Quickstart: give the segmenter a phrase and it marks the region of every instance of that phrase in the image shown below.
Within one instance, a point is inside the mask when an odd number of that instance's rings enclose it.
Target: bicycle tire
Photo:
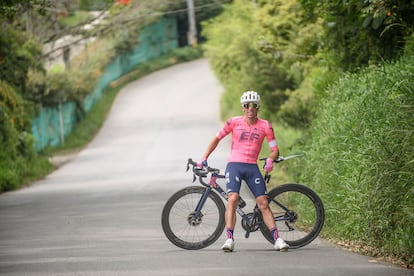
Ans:
[[[202,214],[199,221],[190,223],[190,217],[194,212],[201,197],[207,188],[196,186],[190,186],[178,191],[168,199],[163,209],[161,221],[164,233],[170,242],[181,248],[189,250],[198,250],[209,246],[217,240],[223,232],[225,225],[224,212],[225,214],[225,206],[219,195],[212,191],[210,192],[206,201],[201,211]]]
[[[301,184],[291,183],[287,183],[279,186],[271,190],[268,194],[270,207],[275,217],[276,224],[279,232],[279,236],[292,248],[299,248],[309,244],[318,236],[323,227],[325,217],[324,214],[324,206],[319,196],[311,189]],[[264,236],[269,242],[274,243],[273,237],[267,227],[263,222],[260,226],[261,231]],[[276,200],[289,209],[291,213],[284,210],[275,203]],[[289,218],[288,219],[289,213],[292,220],[288,222]],[[283,217],[284,220],[279,220]]]

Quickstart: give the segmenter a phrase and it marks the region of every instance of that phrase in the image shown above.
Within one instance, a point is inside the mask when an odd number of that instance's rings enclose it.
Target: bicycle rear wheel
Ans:
[[[288,243],[291,248],[297,248],[305,246],[314,240],[319,234],[322,229],[324,222],[324,209],[322,201],[314,191],[304,185],[289,183],[277,187],[271,190],[268,194],[270,207],[274,215],[276,224],[280,237]],[[266,225],[262,224],[260,229],[265,238],[271,243],[275,242]]]
[[[224,215],[225,211],[225,207],[222,200],[219,195],[214,192],[210,191],[199,215],[194,212],[199,203],[202,196],[206,192],[207,188],[196,186],[191,186],[178,191],[166,202],[162,212],[162,228],[167,238],[175,245],[181,248],[191,250],[202,249],[212,244],[219,238],[223,231],[225,226]]]

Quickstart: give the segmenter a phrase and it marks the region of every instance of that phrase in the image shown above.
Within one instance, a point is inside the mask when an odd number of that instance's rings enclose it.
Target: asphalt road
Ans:
[[[160,217],[163,205],[172,193],[180,188],[191,185],[191,175],[184,172],[187,157],[199,158],[210,140],[221,125],[218,114],[220,87],[210,70],[206,60],[199,60],[162,70],[126,86],[118,96],[103,128],[94,140],[74,158],[44,179],[18,191],[0,195],[0,275],[187,275],[340,275],[414,275],[411,271],[368,257],[348,252],[322,240],[317,240],[306,247],[285,253],[273,251],[271,245],[257,232],[246,240],[240,230],[236,228],[236,252],[224,253],[220,250],[224,237],[208,248],[196,251],[188,251],[177,248],[165,238],[161,228]],[[228,139],[221,143],[210,159],[210,165],[224,168],[229,146]]]

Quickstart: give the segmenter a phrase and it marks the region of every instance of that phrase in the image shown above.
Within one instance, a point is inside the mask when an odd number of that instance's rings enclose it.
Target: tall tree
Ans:
[[[236,0],[230,5],[226,6],[224,13],[212,20],[204,24],[205,28],[204,34],[208,39],[205,46],[207,56],[210,58],[213,68],[227,90],[223,97],[223,117],[239,111],[238,98],[242,90],[258,90],[264,100],[262,108],[262,114],[271,119],[276,119],[276,114],[289,97],[288,91],[296,90],[304,79],[306,72],[306,62],[313,57],[319,48],[319,25],[305,20],[302,7],[297,0],[265,0],[250,2]],[[297,117],[306,113],[302,112]]]
[[[307,11],[309,17],[319,17],[324,20],[327,46],[334,54],[336,64],[347,70],[351,70],[372,63],[376,63],[386,59],[392,59],[398,56],[402,49],[408,36],[413,32],[414,26],[414,2],[410,0],[372,0],[362,1],[358,0],[340,1],[327,1],[299,0]]]

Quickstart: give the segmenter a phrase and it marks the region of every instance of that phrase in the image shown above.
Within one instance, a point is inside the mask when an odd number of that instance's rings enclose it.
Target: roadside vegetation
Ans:
[[[413,187],[414,179],[414,122],[413,118],[414,96],[414,45],[406,45],[407,53],[400,60],[373,68],[367,68],[355,73],[343,74],[338,81],[326,90],[328,96],[320,104],[321,111],[313,122],[304,139],[303,149],[307,155],[301,166],[297,168],[299,182],[309,183],[320,195],[324,202],[327,211],[324,235],[355,246],[360,250],[370,252],[376,255],[402,260],[412,265],[414,249],[414,191]]]
[[[2,30],[0,34],[0,151],[0,190],[5,191],[15,189],[31,180],[45,175],[53,169],[47,157],[58,152],[77,150],[89,142],[100,128],[115,96],[124,84],[163,67],[204,56],[208,58],[225,91],[221,100],[221,114],[223,119],[240,113],[239,96],[244,90],[257,90],[262,96],[261,116],[270,119],[273,123],[282,155],[303,152],[306,156],[285,163],[274,175],[278,182],[297,181],[307,184],[322,197],[326,210],[326,223],[322,232],[323,236],[358,252],[390,260],[410,268],[414,267],[414,188],[414,127],[413,123],[414,89],[414,4],[410,1],[377,0],[367,1],[351,0],[346,2],[302,0],[225,1],[215,10],[208,0],[195,0],[196,6],[203,6],[198,15],[201,47],[179,49],[161,58],[141,65],[108,87],[102,99],[86,114],[79,104],[79,124],[67,138],[63,147],[48,148],[41,152],[35,152],[30,126],[31,120],[39,107],[56,104],[63,100],[81,101],[93,88],[103,69],[113,57],[129,51],[136,43],[139,28],[169,10],[185,8],[185,0],[126,1],[130,6],[112,5],[112,1],[80,1],[82,5],[72,9],[73,17],[57,20],[44,10],[35,10],[41,0],[32,0],[32,13],[46,22],[55,20],[57,28],[42,28],[46,24],[32,24],[31,33],[22,31],[27,24],[17,8],[20,1],[0,7]],[[89,50],[72,61],[71,69],[54,68],[48,72],[43,68],[40,45],[68,32],[100,38],[88,46]],[[110,17],[100,28],[84,31],[78,26],[91,19],[79,10],[89,10],[88,2],[98,5],[100,10],[109,10]],[[67,91],[65,100],[60,92],[63,88]],[[177,14],[184,23],[187,15]],[[149,19],[144,14],[155,15]],[[43,33],[47,29],[54,33]]]
[[[302,0],[271,0],[255,2],[236,0],[217,17],[203,23],[203,34],[208,39],[203,46],[215,72],[225,89],[221,104],[222,118],[238,114],[240,90],[258,90],[263,98],[261,116],[272,119],[282,156],[300,152],[305,153],[305,158],[297,158],[283,164],[271,185],[276,185],[289,179],[307,184],[322,197],[326,210],[326,223],[322,232],[323,236],[358,252],[384,258],[412,268],[414,264],[414,212],[414,124],[413,118],[414,96],[414,38],[413,34],[414,8],[412,1],[356,1],[338,2]],[[296,135],[286,136],[282,128]]]

